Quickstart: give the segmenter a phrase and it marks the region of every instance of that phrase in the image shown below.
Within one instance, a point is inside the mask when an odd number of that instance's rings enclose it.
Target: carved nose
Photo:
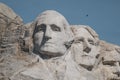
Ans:
[[[83,51],[88,53],[92,50],[91,49],[90,47],[86,47],[86,49],[85,47]]]
[[[52,38],[48,36],[45,36],[44,40],[47,41]]]
[[[47,25],[45,33],[45,40],[48,40],[52,38],[51,35],[52,37],[52,32],[50,26]]]
[[[83,50],[84,51],[87,53],[88,53],[92,50],[91,49],[89,42],[86,40],[84,40],[84,44],[82,45],[84,45]]]

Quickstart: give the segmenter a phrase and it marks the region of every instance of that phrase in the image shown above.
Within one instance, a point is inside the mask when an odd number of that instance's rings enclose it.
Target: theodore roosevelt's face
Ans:
[[[120,55],[117,51],[116,53],[116,50],[114,50],[108,53],[103,53],[105,54],[102,59],[102,62],[105,68],[109,70],[109,74],[112,74],[112,77],[111,75],[107,77],[109,80],[119,80],[120,78],[120,61],[119,57],[120,59]]]

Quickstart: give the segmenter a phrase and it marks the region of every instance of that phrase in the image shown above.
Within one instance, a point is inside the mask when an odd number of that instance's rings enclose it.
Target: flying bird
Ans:
[[[88,17],[88,14],[86,14],[86,17]]]

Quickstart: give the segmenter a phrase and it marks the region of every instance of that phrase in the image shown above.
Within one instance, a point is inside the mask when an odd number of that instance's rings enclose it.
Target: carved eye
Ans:
[[[88,38],[88,42],[92,45],[94,45],[95,44],[93,40],[89,39]]]
[[[84,38],[76,38],[75,41],[75,43],[79,43],[84,42]]]
[[[37,31],[44,31],[46,27],[46,25],[44,24],[39,25],[37,27]]]
[[[115,66],[116,64],[116,62],[114,61],[103,61],[103,65]]]
[[[60,32],[61,30],[59,27],[54,24],[53,24],[51,25],[50,25],[52,30],[55,31],[56,31]]]
[[[81,38],[77,40],[80,42],[84,42],[84,38]]]

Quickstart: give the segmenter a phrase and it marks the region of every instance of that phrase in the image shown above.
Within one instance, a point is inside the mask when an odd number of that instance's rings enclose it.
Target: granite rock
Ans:
[[[52,10],[48,10],[40,14],[35,20],[35,21],[25,24],[24,25],[23,21],[20,16],[16,14],[13,10],[4,4],[0,2],[0,80],[120,80],[120,46],[109,43],[104,41],[100,39],[98,34],[90,27],[86,25],[73,25],[69,24],[63,15],[56,11]]]

